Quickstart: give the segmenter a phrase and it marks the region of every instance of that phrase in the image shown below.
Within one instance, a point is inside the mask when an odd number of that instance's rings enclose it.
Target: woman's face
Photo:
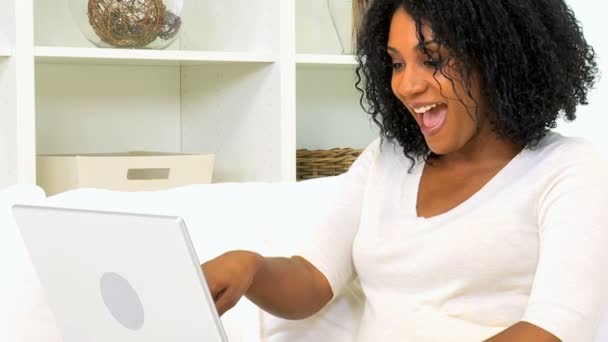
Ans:
[[[422,25],[421,30],[425,38],[424,44],[430,53],[430,57],[421,50],[414,19],[401,7],[394,14],[391,23],[387,51],[392,60],[393,70],[391,85],[393,93],[406,107],[418,123],[430,150],[439,155],[443,155],[460,150],[478,134],[487,130],[488,123],[484,114],[484,106],[481,100],[478,77],[474,74],[472,79],[470,92],[475,101],[471,97],[461,83],[461,76],[455,70],[453,61],[442,69],[449,79],[433,67],[448,57],[447,50],[432,41],[433,34],[429,26]]]

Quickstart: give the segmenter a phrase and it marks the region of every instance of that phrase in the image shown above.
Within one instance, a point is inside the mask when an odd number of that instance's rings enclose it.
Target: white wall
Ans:
[[[379,135],[375,124],[370,123],[370,117],[359,107],[359,93],[355,88],[355,77],[354,66],[305,66],[299,65],[297,69],[296,97],[297,107],[297,148],[316,149],[327,149],[341,147],[364,148]],[[342,50],[337,34],[332,22],[326,0],[296,0],[296,53],[340,54]],[[350,9],[345,0],[335,1],[343,5],[337,17],[350,18]],[[349,23],[345,21],[346,31],[351,31],[348,27]]]
[[[14,152],[17,147],[17,118],[14,114],[17,109],[17,103],[15,99],[17,95],[15,85],[18,71],[15,61],[7,57],[0,57],[0,159],[5,165],[0,166],[0,189],[17,181],[17,156]],[[0,13],[0,46],[6,49],[14,49],[15,45],[15,20],[14,15],[15,7],[12,1],[2,0],[0,3],[3,9]]]
[[[333,68],[311,67],[298,67],[297,74],[297,147],[311,149],[326,149],[342,147],[359,148],[364,148],[379,135],[379,131],[375,123],[370,120],[370,116],[363,111],[359,104],[360,93],[355,89],[355,74],[354,67]]]
[[[330,17],[326,0],[296,0],[296,40],[297,38],[296,49],[297,53],[310,53],[337,54],[341,52],[340,43]]]
[[[584,137],[597,144],[608,154],[608,135],[606,131],[608,124],[607,110],[608,106],[608,39],[605,38],[605,14],[608,9],[608,4],[599,1],[585,0],[567,0],[577,16],[583,27],[583,31],[589,43],[594,47],[598,57],[598,64],[600,71],[603,75],[602,79],[597,83],[595,89],[590,93],[588,106],[580,106],[578,112],[578,118],[572,123],[559,122],[558,131],[567,135]]]
[[[36,66],[37,154],[64,154],[95,153],[137,150],[168,152],[179,152],[181,147],[180,110],[180,66],[146,66],[39,64]],[[59,79],[61,86],[56,86]]]

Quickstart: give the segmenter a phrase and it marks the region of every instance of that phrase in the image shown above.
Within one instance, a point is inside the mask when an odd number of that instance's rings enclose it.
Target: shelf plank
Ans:
[[[342,55],[320,54],[298,54],[296,57],[296,62],[298,66],[313,67],[347,67],[351,68],[356,66],[357,62],[353,55]]]
[[[36,46],[34,52],[37,63],[103,64],[166,65],[190,65],[223,63],[274,63],[277,59],[271,54],[265,53],[230,52],[208,51],[153,50],[133,49],[77,48],[69,47]]]
[[[6,47],[0,47],[0,57],[8,57],[12,56],[12,50],[10,48]]]

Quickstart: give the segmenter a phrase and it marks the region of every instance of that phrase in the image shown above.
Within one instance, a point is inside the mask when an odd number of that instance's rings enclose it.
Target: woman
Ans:
[[[221,314],[245,295],[263,309],[284,318],[305,318],[319,310],[357,276],[367,299],[358,334],[360,341],[592,341],[608,292],[608,278],[605,271],[608,258],[608,165],[591,144],[551,132],[559,116],[574,121],[576,106],[584,103],[597,74],[593,49],[586,43],[573,13],[562,0],[419,0],[374,0],[366,15],[358,42],[358,75],[366,109],[380,128],[382,138],[370,145],[342,178],[342,195],[307,249],[293,258],[265,258],[253,252],[232,251],[202,265]]]

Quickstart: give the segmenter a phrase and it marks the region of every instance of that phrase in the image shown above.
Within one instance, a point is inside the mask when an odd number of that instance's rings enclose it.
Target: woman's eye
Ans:
[[[443,60],[439,59],[437,60],[431,59],[424,61],[424,65],[437,69],[441,68],[443,64]]]
[[[394,70],[398,70],[402,68],[403,68],[404,64],[405,63],[393,62],[391,65],[392,69]]]

